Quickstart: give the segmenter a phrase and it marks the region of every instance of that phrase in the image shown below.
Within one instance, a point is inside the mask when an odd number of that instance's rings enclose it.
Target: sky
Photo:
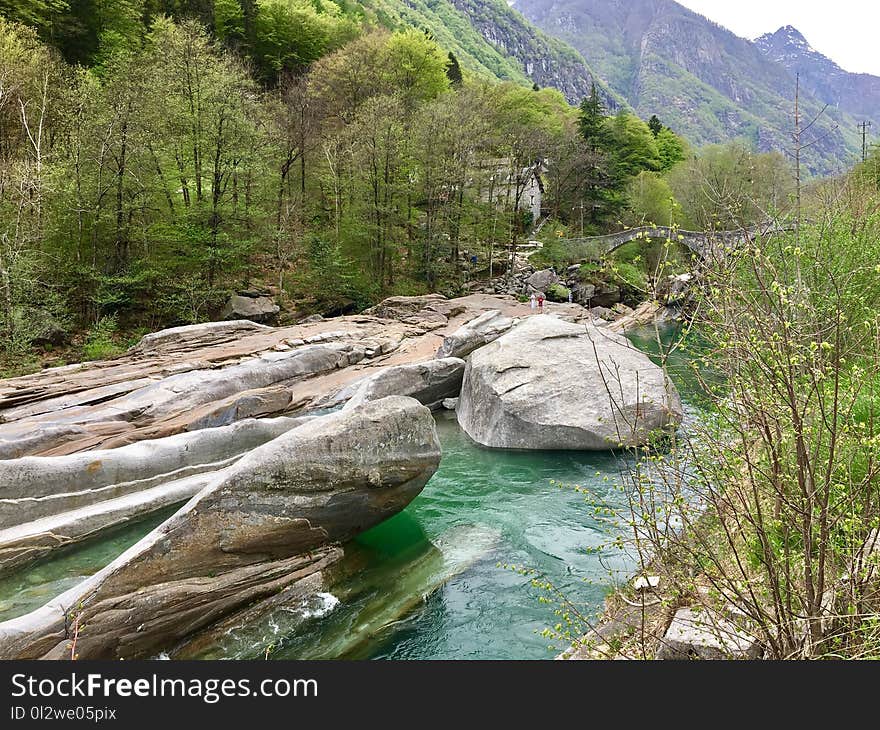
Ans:
[[[880,45],[877,40],[880,27],[880,3],[872,0],[743,0],[676,0],[681,4],[707,17],[743,37],[752,39],[767,32],[772,32],[785,25],[792,25],[798,29],[813,48],[832,59],[847,71],[880,74]]]

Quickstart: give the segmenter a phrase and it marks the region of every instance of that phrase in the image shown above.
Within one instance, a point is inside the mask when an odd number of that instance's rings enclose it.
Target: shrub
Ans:
[[[121,353],[124,349],[116,343],[114,339],[118,325],[116,315],[103,316],[88,333],[82,352],[83,360],[98,360],[111,358]]]

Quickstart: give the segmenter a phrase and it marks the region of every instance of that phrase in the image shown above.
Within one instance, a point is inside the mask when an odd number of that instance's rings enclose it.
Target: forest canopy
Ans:
[[[81,2],[0,0],[0,246],[0,349],[6,362],[25,360],[74,336],[94,357],[108,353],[145,330],[211,319],[235,289],[266,286],[294,312],[331,314],[358,310],[387,295],[436,291],[458,295],[471,277],[502,274],[506,249],[538,222],[523,197],[530,177],[540,169],[544,194],[541,213],[572,234],[591,235],[657,218],[697,225],[724,220],[690,194],[691,168],[716,176],[716,167],[750,189],[755,162],[781,178],[785,164],[745,150],[749,164],[722,163],[723,150],[695,158],[687,143],[656,118],[650,125],[626,110],[607,111],[595,90],[579,109],[569,105],[560,92],[479,77],[420,28],[383,28],[380,16],[345,0],[138,0]],[[761,168],[759,196],[782,199],[785,190],[768,179]],[[759,216],[761,205],[744,213]]]

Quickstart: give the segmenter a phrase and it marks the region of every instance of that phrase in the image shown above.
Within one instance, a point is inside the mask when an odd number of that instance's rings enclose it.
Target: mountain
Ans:
[[[785,149],[791,145],[794,80],[787,67],[766,55],[759,46],[671,0],[514,0],[513,6],[542,30],[568,43],[589,60],[593,69],[644,118],[653,114],[697,145],[744,137],[762,150]],[[829,108],[812,128],[810,140],[816,140],[806,154],[806,165],[812,173],[830,173],[851,165],[861,144],[857,141],[856,120],[841,107]],[[821,112],[823,104],[807,92],[800,96],[804,118],[811,118]]]
[[[803,87],[818,100],[834,106],[859,118],[873,121],[876,126],[880,126],[880,77],[869,74],[848,72],[826,56],[812,48],[802,34],[790,24],[772,33],[767,33],[754,41],[757,48],[769,59],[785,67],[792,74],[799,73]]]
[[[388,27],[412,26],[426,30],[445,48],[453,52],[463,66],[484,76],[556,88],[563,92],[570,102],[576,103],[589,94],[592,82],[605,92],[606,99],[613,105],[617,102],[580,54],[571,47],[536,28],[503,0],[362,0],[361,5],[376,16],[379,22]]]

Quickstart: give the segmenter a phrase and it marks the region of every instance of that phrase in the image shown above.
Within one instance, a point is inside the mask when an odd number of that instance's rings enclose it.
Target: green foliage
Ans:
[[[607,146],[613,153],[614,165],[619,176],[633,176],[644,170],[660,170],[660,163],[658,145],[647,124],[637,117],[621,109],[616,116],[606,121],[608,139]]]
[[[688,153],[688,147],[685,141],[668,128],[664,128],[655,135],[657,142],[659,169],[662,171],[667,171],[671,169],[678,163],[684,160]]]
[[[301,68],[317,60],[353,30],[332,3],[317,6],[308,0],[261,0],[257,4],[257,13],[254,23],[254,40],[251,54],[260,67],[262,76],[267,79],[274,79],[282,72]],[[224,32],[238,29],[238,18],[234,15],[224,17]],[[235,24],[228,28],[230,21]]]
[[[447,77],[451,86],[457,88],[461,86],[463,82],[463,76],[460,64],[454,53],[450,51],[448,55],[448,60],[446,68]]]
[[[556,283],[547,288],[546,295],[549,300],[555,302],[567,302],[571,293],[569,289],[561,284]]]
[[[630,211],[627,217],[627,221],[632,227],[636,227],[647,224],[652,224],[668,226],[677,223],[679,209],[675,202],[671,187],[665,178],[655,172],[643,171],[630,181],[627,191]]]
[[[82,351],[82,358],[86,361],[108,359],[120,354],[123,350],[116,342],[115,337],[118,325],[116,317],[111,315],[102,317],[88,333]]]
[[[741,142],[702,148],[694,158],[684,161],[671,170],[667,178],[676,200],[682,207],[682,222],[685,227],[696,230],[729,230],[762,222],[775,215],[783,214],[790,209],[794,188],[792,172],[786,159],[779,153],[755,153],[750,146]]]
[[[41,28],[45,27],[52,23],[55,17],[68,9],[68,2],[64,0],[0,0],[0,14],[9,20]]]
[[[603,150],[607,148],[608,142],[607,129],[605,123],[605,109],[594,83],[592,84],[590,96],[583,99],[580,108],[580,113],[578,121],[581,135],[589,147],[594,150]]]

